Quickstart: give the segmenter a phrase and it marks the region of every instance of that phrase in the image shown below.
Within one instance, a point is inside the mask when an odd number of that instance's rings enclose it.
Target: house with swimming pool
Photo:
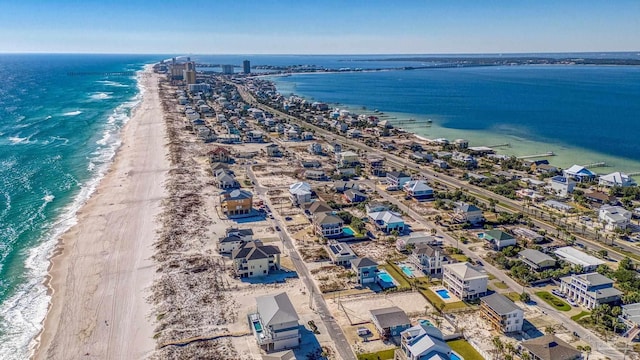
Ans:
[[[488,276],[487,274],[479,271],[466,261],[461,263],[456,263],[443,265],[443,284],[447,290],[463,300],[470,300],[479,298],[487,294]]]
[[[299,347],[300,341],[298,317],[296,310],[285,292],[275,295],[267,295],[256,298],[257,308],[257,312],[248,315],[249,325],[260,347],[267,352]]]
[[[424,359],[435,360],[449,360],[460,359],[452,350],[446,342],[441,331],[435,327],[424,323],[409,328],[401,333],[400,348],[395,351],[394,360],[420,360]]]
[[[376,281],[377,275],[376,271],[378,266],[378,263],[371,259],[366,257],[351,260],[351,267],[356,271],[359,284],[364,287],[366,284],[375,283]]]
[[[413,263],[417,268],[427,274],[433,275],[434,274],[440,274],[442,271],[443,260],[444,258],[441,249],[427,244],[417,244],[409,257],[409,261]]]
[[[319,213],[314,216],[313,221],[314,228],[315,234],[321,235],[324,238],[334,238],[343,236],[343,231],[344,221],[339,217],[329,212],[324,213]]]
[[[397,213],[387,210],[383,211],[377,212],[372,212],[367,214],[370,220],[381,230],[388,233],[394,230],[401,232],[404,230],[405,224],[403,218]]]

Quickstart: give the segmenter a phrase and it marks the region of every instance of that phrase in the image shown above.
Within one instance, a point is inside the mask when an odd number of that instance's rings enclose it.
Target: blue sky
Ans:
[[[319,0],[315,1],[235,0],[148,1],[134,0],[73,1],[69,0],[0,0],[0,52],[169,53],[230,54],[327,54],[476,53],[612,51],[640,51],[640,0],[590,0],[472,1],[436,0],[385,0]]]

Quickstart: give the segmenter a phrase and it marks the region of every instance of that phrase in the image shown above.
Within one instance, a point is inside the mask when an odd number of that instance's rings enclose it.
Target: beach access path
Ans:
[[[50,269],[50,286],[53,291],[52,300],[35,355],[35,359],[138,359],[145,358],[154,350],[153,323],[149,317],[152,306],[146,302],[147,292],[153,281],[155,267],[151,258],[158,225],[155,218],[161,209],[161,202],[166,193],[163,186],[169,166],[167,155],[164,119],[158,91],[158,78],[148,67],[139,79],[146,90],[142,100],[122,132],[122,143],[110,169],[92,196],[78,213],[78,223],[63,235]]]

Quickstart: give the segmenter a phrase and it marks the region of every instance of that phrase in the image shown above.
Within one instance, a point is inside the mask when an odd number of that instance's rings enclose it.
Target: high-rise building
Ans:
[[[243,73],[245,74],[249,74],[250,72],[250,61],[248,60],[244,60],[243,63]]]
[[[234,66],[232,65],[221,65],[223,75],[224,74],[234,74]]]

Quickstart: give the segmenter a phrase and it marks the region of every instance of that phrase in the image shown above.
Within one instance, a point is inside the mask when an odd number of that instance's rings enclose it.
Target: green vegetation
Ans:
[[[536,295],[559,311],[568,311],[572,308],[569,305],[557,297],[546,291],[540,291],[535,293]]]
[[[395,349],[389,349],[373,353],[361,354],[357,355],[357,359],[360,360],[384,360],[393,359],[394,357]]]
[[[459,254],[452,254],[450,256],[460,262],[465,262],[469,261],[469,257],[465,256],[467,255]]]
[[[581,311],[581,312],[571,317],[572,320],[577,322],[579,320],[585,316],[592,314],[588,311]]]
[[[356,232],[355,236],[360,236],[366,229],[364,222],[359,218],[354,216],[350,213],[346,211],[341,211],[336,214],[344,221],[345,225],[349,225],[354,232]]]
[[[423,288],[419,288],[419,291],[438,311],[445,312],[465,308],[468,306],[465,303],[461,301],[449,303],[445,303],[438,295],[429,289]]]
[[[483,358],[466,340],[462,339],[450,341],[446,343],[457,353],[466,360],[483,360]]]
[[[392,263],[388,262],[387,264],[380,266],[384,269],[399,283],[395,291],[405,291],[411,289],[411,285],[409,281],[401,270],[398,266]]]
[[[607,277],[614,279],[618,288],[625,293],[622,298],[624,304],[628,304],[638,302],[640,302],[640,279],[637,275],[632,262],[629,258],[626,257],[619,262],[618,268],[615,272],[606,265],[601,265],[597,268],[597,272]]]
[[[498,282],[494,282],[493,284],[496,288],[501,289],[508,289],[508,285],[507,285],[502,281]]]
[[[519,294],[516,292],[511,292],[507,293],[502,295],[504,295],[508,298],[515,302],[516,301],[520,300],[520,294]]]

